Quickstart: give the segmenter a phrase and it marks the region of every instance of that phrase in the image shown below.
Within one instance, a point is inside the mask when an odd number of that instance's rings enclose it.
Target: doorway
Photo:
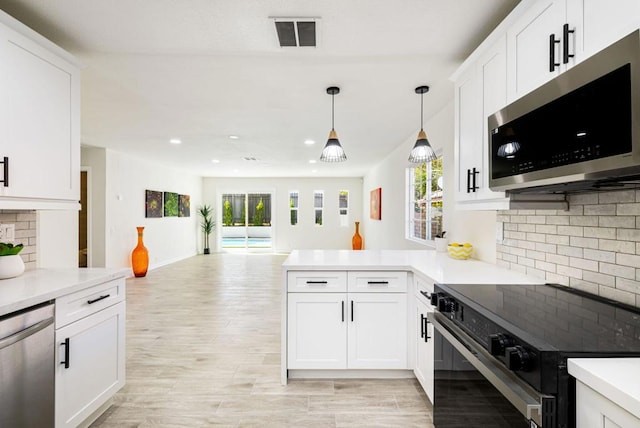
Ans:
[[[273,246],[271,201],[273,196],[269,193],[227,193],[222,195],[222,224],[221,245],[222,251],[243,250],[271,250]]]
[[[88,233],[89,235],[88,224],[88,171],[82,169],[80,177],[80,202],[81,208],[79,212],[79,218],[78,225],[79,229],[78,261],[78,267],[85,268],[89,266]]]

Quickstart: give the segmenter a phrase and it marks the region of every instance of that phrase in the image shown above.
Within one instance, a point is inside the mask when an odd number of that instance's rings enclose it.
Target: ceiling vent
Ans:
[[[283,17],[279,18],[273,17],[280,47],[316,47],[317,43],[317,18],[310,17],[306,18],[290,18]]]

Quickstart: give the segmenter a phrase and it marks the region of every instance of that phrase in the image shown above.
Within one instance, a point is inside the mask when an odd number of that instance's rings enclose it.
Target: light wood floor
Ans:
[[[114,403],[91,427],[193,427],[212,426],[245,427],[350,427],[354,426],[401,427],[432,427],[431,407],[416,380],[296,380],[283,387],[280,383],[281,264],[286,256],[265,254],[214,254],[206,256],[198,256],[152,271],[144,278],[127,280],[127,384],[115,397]]]

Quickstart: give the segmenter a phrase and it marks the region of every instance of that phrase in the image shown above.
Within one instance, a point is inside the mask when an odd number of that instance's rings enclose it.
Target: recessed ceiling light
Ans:
[[[310,160],[309,161],[310,164],[315,164],[316,162],[316,160],[314,159]]]
[[[220,163],[220,160],[216,159],[212,159],[212,163],[217,163],[215,164]]]
[[[304,144],[307,145],[314,145],[316,141],[308,139],[304,141]]]
[[[317,170],[315,169],[310,172],[314,173],[317,173]]]
[[[179,139],[173,138],[172,140],[171,138],[169,142],[172,144],[181,144],[181,140]]]
[[[239,139],[239,136],[235,135],[229,135],[229,139],[235,139],[233,140]]]
[[[235,173],[238,173],[240,171],[237,169],[233,169],[234,174]]]

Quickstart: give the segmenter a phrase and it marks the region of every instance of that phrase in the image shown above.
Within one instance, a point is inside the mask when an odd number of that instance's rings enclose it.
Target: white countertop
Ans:
[[[447,253],[430,250],[363,250],[359,251],[347,250],[294,250],[282,265],[285,270],[342,270],[346,269],[355,270],[361,269],[372,270],[407,270],[428,277],[435,282],[442,283],[485,283],[508,284],[540,284],[546,282],[542,279],[533,277],[489,263],[472,259],[458,260],[450,258]]]
[[[640,418],[640,381],[640,358],[569,358],[568,363],[568,372],[577,379],[638,418]]]
[[[18,310],[66,295],[85,288],[111,280],[125,277],[129,270],[125,269],[89,268],[77,269],[72,268],[68,269],[40,269],[28,270],[23,274],[15,278],[0,280],[0,316]]]

